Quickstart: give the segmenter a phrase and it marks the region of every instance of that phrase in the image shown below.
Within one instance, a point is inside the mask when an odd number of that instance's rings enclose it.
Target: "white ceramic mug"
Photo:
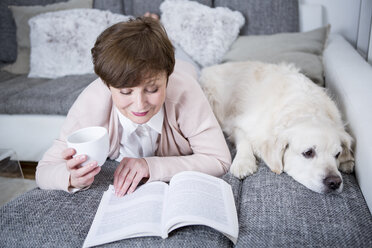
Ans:
[[[74,157],[80,155],[87,155],[87,160],[82,164],[83,166],[87,164],[92,161],[97,161],[98,166],[102,166],[105,162],[107,158],[109,150],[109,139],[107,130],[103,127],[97,126],[90,127],[84,128],[78,130],[71,134],[67,138],[67,146],[76,150]]]

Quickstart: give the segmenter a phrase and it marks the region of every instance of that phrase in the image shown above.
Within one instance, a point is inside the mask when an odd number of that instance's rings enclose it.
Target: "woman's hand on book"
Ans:
[[[132,193],[136,188],[142,179],[149,178],[149,168],[145,159],[141,158],[129,158],[125,157],[121,161],[114,174],[114,182],[115,194],[120,197],[128,193]]]
[[[95,175],[97,175],[100,171],[101,167],[97,166],[97,162],[93,161],[84,166],[80,165],[85,162],[87,158],[86,154],[72,157],[77,152],[72,148],[66,148],[62,153],[62,157],[67,160],[66,165],[67,169],[70,173],[70,179],[69,186],[76,188],[83,188],[89,186],[93,183]]]

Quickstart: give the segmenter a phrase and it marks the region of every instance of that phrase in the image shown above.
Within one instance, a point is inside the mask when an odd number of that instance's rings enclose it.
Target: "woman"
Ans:
[[[66,137],[77,129],[90,126],[102,126],[108,129],[110,141],[109,158],[120,162],[114,174],[114,183],[115,191],[118,196],[133,192],[141,180],[149,182],[158,180],[167,181],[176,173],[187,170],[199,171],[216,176],[221,176],[227,172],[231,163],[231,157],[219,125],[203,93],[196,80],[196,72],[190,64],[180,61],[175,62],[174,49],[159,21],[148,16],[116,24],[105,30],[98,38],[92,50],[94,69],[99,78],[93,82],[82,92],[69,111],[59,139],[55,140],[52,146],[44,155],[37,167],[36,182],[41,189],[61,189],[69,192],[73,192],[89,187],[101,169],[94,160],[88,166],[80,166],[87,159],[85,155],[72,157],[77,151],[66,146]]]

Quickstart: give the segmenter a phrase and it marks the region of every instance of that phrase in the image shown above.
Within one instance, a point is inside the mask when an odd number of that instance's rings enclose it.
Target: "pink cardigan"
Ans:
[[[196,79],[196,72],[191,64],[177,60],[174,72],[169,78],[164,108],[165,112],[163,125],[156,156],[145,158],[149,167],[150,175],[148,182],[159,180],[168,182],[175,173],[187,170],[200,171],[215,176],[221,176],[227,172],[231,164],[231,157],[222,132],[209,104]],[[44,155],[42,159],[38,164],[36,172],[36,182],[41,189],[59,189],[68,191],[68,187],[70,174],[66,168],[66,162],[61,155],[62,151],[67,148],[66,137],[77,129],[90,126],[104,126],[108,131],[110,140],[109,159],[116,159],[119,155],[119,145],[122,129],[111,98],[111,94],[107,86],[98,78],[87,87],[79,96],[69,111],[65,122],[62,128],[59,139],[55,140],[52,146]]]

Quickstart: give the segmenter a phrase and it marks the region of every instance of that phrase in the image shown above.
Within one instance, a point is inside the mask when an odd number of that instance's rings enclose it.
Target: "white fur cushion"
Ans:
[[[104,11],[95,9],[74,9],[41,14],[34,17],[29,20],[30,30],[31,49],[30,70],[29,77],[37,77],[54,78],[67,75],[78,74],[94,73],[92,60],[90,51],[94,44],[98,35],[108,27],[118,22],[126,21],[130,18],[124,15],[114,14],[108,11]]]
[[[240,28],[243,26],[245,21],[243,16],[240,12],[231,10],[227,8],[223,7],[212,8],[193,1],[177,0],[165,0],[160,7],[161,13],[161,20],[171,40],[179,45],[198,63],[203,67],[219,63],[224,55],[238,36]]]

